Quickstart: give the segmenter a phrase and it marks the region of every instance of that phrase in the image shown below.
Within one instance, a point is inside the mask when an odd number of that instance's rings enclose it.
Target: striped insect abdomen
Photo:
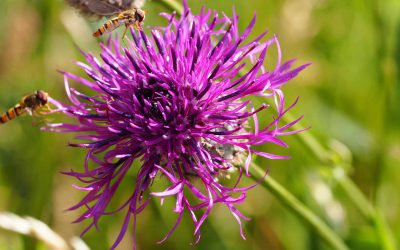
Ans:
[[[103,25],[94,33],[93,34],[94,37],[97,37],[102,35],[107,32],[109,32],[115,29],[121,25],[119,16],[108,21]]]
[[[0,123],[4,123],[8,122],[8,121],[13,119],[18,116],[19,116],[25,112],[25,109],[19,104],[17,104],[17,105],[11,108],[2,115],[1,115],[0,119]]]

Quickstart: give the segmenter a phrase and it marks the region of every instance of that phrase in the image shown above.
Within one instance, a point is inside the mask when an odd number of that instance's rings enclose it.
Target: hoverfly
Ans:
[[[125,25],[125,29],[122,38],[124,38],[126,34],[127,29],[131,26],[137,30],[142,30],[141,26],[145,18],[146,11],[142,10],[140,8],[144,1],[132,0],[67,0],[68,3],[73,7],[79,10],[84,14],[86,14],[103,17],[109,17],[118,14],[117,16],[109,20],[100,27],[97,31],[93,33],[93,36],[96,37],[103,35],[105,33],[110,32],[122,25]]]
[[[0,118],[0,123],[5,123],[13,119],[26,113],[30,115],[37,112],[40,108],[45,106],[46,104],[47,106],[48,98],[49,96],[47,92],[41,90],[37,90],[37,91],[29,95],[27,95],[20,99],[19,103],[14,106],[4,113]]]

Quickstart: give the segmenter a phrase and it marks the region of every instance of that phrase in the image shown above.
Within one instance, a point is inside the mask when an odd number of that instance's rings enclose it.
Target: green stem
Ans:
[[[277,199],[294,213],[301,218],[305,220],[326,243],[330,245],[333,249],[340,250],[345,250],[349,249],[338,235],[331,229],[317,216],[303,204],[293,195],[270,176],[267,176],[261,183],[261,185],[270,191]],[[259,179],[263,177],[266,172],[253,162],[250,171],[254,179]]]
[[[339,183],[341,187],[352,202],[353,204],[365,218],[368,221],[374,226],[377,236],[381,243],[382,249],[387,250],[397,250],[393,234],[390,229],[381,213],[374,207],[357,186],[345,173],[342,167],[337,166],[346,162],[339,159],[339,162],[335,162],[334,157],[335,153],[325,149],[323,145],[309,132],[304,132],[296,134],[302,143],[307,146],[307,147],[319,161],[325,165],[330,166],[331,171],[330,176]],[[288,112],[281,118],[286,124],[296,119]],[[292,126],[292,130],[300,130],[304,128],[300,122]]]
[[[373,224],[378,237],[381,243],[382,249],[387,250],[397,250],[396,245],[394,237],[385,220],[383,216],[379,211],[374,208],[365,196],[361,191],[347,175],[346,175],[341,167],[335,167],[332,175],[334,179],[338,182],[341,187],[345,192],[351,199],[358,210],[371,224]]]
[[[383,249],[388,250],[394,250],[398,249],[396,245],[394,236],[393,235],[388,226],[384,217],[380,211],[376,211],[374,215],[374,222],[375,228],[380,238],[381,243],[383,247]]]
[[[182,14],[183,12],[183,7],[181,3],[180,5],[180,2],[173,0],[160,0],[161,3],[165,5],[169,8],[178,12],[178,14]]]

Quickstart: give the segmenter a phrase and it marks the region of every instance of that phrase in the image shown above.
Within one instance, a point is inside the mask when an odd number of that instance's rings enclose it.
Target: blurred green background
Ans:
[[[292,111],[293,115],[305,115],[301,125],[312,128],[306,132],[334,156],[325,161],[308,149],[304,139],[294,136],[283,139],[290,145],[289,149],[264,148],[267,150],[293,156],[290,161],[269,161],[257,159],[257,163],[265,169],[270,168],[270,174],[337,232],[351,249],[382,249],[373,224],[362,216],[350,197],[343,190],[334,177],[335,169],[343,169],[382,214],[400,246],[400,170],[400,81],[400,0],[355,0],[351,1],[329,0],[258,0],[188,1],[194,13],[198,13],[202,4],[231,15],[234,5],[240,17],[239,24],[242,31],[251,20],[253,13],[257,11],[257,21],[252,38],[269,28],[270,36],[277,33],[285,60],[299,58],[298,65],[313,62],[310,67],[284,87],[289,104],[299,95],[301,100]],[[16,103],[24,95],[38,89],[46,90],[56,99],[65,100],[63,78],[56,70],[62,70],[83,74],[73,62],[83,59],[76,46],[96,54],[100,49],[91,34],[104,20],[96,22],[86,20],[60,0],[0,0],[0,110],[5,111]],[[66,239],[79,234],[88,223],[74,224],[70,223],[83,211],[65,212],[66,209],[79,201],[83,193],[72,188],[75,180],[59,173],[71,169],[82,170],[85,150],[67,147],[67,142],[72,140],[73,135],[42,132],[38,126],[32,126],[32,118],[27,115],[0,127],[0,210],[34,217],[43,221]],[[137,231],[138,249],[330,249],[306,223],[281,204],[272,194],[260,186],[250,191],[247,201],[239,206],[242,212],[253,219],[243,225],[248,239],[241,240],[237,223],[224,206],[217,206],[202,228],[202,240],[193,248],[193,228],[189,216],[185,217],[179,228],[166,243],[158,246],[155,242],[163,238],[173,225],[176,215],[172,212],[173,200],[161,208],[157,199],[139,218]],[[90,230],[83,239],[91,249],[108,249],[119,231],[124,213],[100,220],[99,231]],[[0,249],[46,249],[44,244],[33,239],[0,229]],[[144,24],[154,26],[166,23],[157,14],[161,11],[170,12],[169,8],[154,0],[147,3],[144,8],[150,11]],[[128,234],[118,249],[131,249],[131,238]],[[127,186],[119,193],[121,202],[133,191]],[[272,51],[269,64],[273,66],[276,56]],[[55,122],[60,122],[59,117],[54,117]]]

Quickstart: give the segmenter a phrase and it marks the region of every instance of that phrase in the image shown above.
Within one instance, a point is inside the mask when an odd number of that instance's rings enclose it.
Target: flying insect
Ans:
[[[28,115],[33,115],[33,114],[38,112],[41,108],[47,105],[49,96],[47,92],[41,90],[37,90],[37,91],[31,94],[25,96],[20,99],[19,103],[12,107],[10,109],[0,116],[0,123],[2,124],[7,122],[13,119],[26,113],[30,114]]]
[[[123,38],[124,38],[129,27],[132,27],[137,30],[142,30],[142,24],[145,18],[146,13],[147,12],[139,8],[143,5],[144,1],[132,0],[66,0],[69,4],[71,6],[77,9],[82,13],[88,15],[100,17],[109,17],[116,16],[106,22],[95,32],[93,34],[94,37],[97,37],[112,31],[122,25],[124,25],[125,29],[123,34]]]

